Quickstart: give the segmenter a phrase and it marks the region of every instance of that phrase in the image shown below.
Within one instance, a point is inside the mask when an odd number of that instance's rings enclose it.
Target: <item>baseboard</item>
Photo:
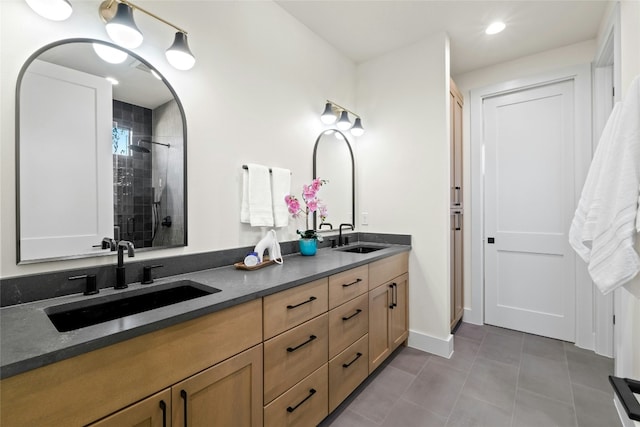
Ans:
[[[614,395],[614,403],[623,427],[636,427],[640,426],[640,423],[630,419],[627,414],[620,401],[617,395]]]
[[[483,320],[479,315],[475,314],[473,310],[469,308],[465,308],[464,310],[463,319],[464,322],[476,325],[484,325]]]
[[[446,358],[450,358],[453,353],[453,335],[449,334],[447,339],[440,339],[417,331],[409,330],[408,345],[411,347]]]

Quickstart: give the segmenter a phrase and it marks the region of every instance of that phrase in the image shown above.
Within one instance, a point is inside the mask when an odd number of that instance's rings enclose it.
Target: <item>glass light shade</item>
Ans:
[[[338,121],[335,125],[341,130],[346,130],[350,128],[352,126],[350,121],[348,115],[347,111],[342,111],[342,112]]]
[[[354,136],[360,136],[364,134],[364,128],[362,127],[361,118],[357,117],[350,131]]]
[[[106,24],[106,30],[110,38],[117,44],[126,48],[134,49],[140,46],[143,40],[143,36],[135,23],[133,16],[133,11],[131,7],[123,3],[118,3],[116,15]]]
[[[321,117],[321,121],[326,124],[332,124],[336,121],[337,117],[333,110],[332,105],[330,102],[326,103],[325,109],[322,114]]]
[[[100,58],[106,62],[113,64],[119,64],[125,61],[128,56],[127,53],[119,49],[113,48],[113,47],[98,43],[93,43],[93,48],[96,53]]]
[[[72,7],[68,0],[25,0],[30,7],[30,8],[43,17],[56,21],[62,21],[67,19],[72,13]]]
[[[186,34],[181,32],[176,32],[174,42],[167,50],[165,54],[168,61],[173,67],[179,70],[189,70],[195,65],[195,58],[189,48]]]

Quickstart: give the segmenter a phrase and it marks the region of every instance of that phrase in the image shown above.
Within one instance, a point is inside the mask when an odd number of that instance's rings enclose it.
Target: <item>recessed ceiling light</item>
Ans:
[[[118,85],[119,83],[120,82],[116,79],[112,77],[106,77],[105,79],[110,82],[110,83],[114,85]]]
[[[486,34],[491,35],[499,33],[504,30],[506,26],[503,22],[499,21],[497,21],[490,24],[485,31]]]

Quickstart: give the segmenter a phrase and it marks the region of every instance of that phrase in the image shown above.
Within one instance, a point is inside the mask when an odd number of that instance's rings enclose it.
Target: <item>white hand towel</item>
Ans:
[[[253,164],[248,164],[247,183],[247,200],[249,215],[249,222],[251,226],[273,226],[273,220],[272,201],[269,169],[265,166]],[[243,211],[241,208],[241,222],[243,218]]]
[[[577,229],[582,224],[581,237],[584,248],[580,248],[584,253],[585,247],[589,263],[588,270],[595,284],[605,294],[623,285],[637,275],[640,270],[640,258],[634,248],[640,184],[640,78],[637,77],[632,83],[618,114],[614,119],[613,128],[600,143],[605,145],[603,150],[597,150],[596,154],[604,157],[593,161],[599,169],[595,183],[589,182],[590,186],[595,185],[595,189],[587,189],[592,196],[580,210],[584,217],[575,219]]]
[[[250,223],[249,204],[249,182],[248,169],[242,169],[242,195],[241,208],[240,219],[242,223]]]
[[[291,172],[287,169],[272,167],[272,189],[273,205],[274,227],[284,227],[288,225],[289,217],[288,207],[284,199],[286,195],[290,195],[291,179]]]

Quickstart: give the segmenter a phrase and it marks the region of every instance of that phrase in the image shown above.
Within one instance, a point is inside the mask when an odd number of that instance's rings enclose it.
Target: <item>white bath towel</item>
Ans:
[[[638,76],[631,84],[629,91],[617,113],[612,116],[611,128],[604,131],[593,161],[593,177],[591,169],[582,193],[585,200],[579,203],[570,234],[570,241],[575,250],[589,263],[588,270],[595,284],[605,294],[628,282],[640,271],[640,258],[634,248],[640,186],[640,80]]]
[[[265,166],[254,164],[247,164],[248,169],[243,172],[243,194],[241,210],[241,222],[248,223],[252,226],[273,226],[273,218],[272,201],[269,169]]]
[[[288,225],[289,217],[288,207],[284,199],[286,195],[290,195],[291,179],[291,173],[289,169],[287,169],[272,167],[272,187],[274,226],[277,227],[284,227]]]

